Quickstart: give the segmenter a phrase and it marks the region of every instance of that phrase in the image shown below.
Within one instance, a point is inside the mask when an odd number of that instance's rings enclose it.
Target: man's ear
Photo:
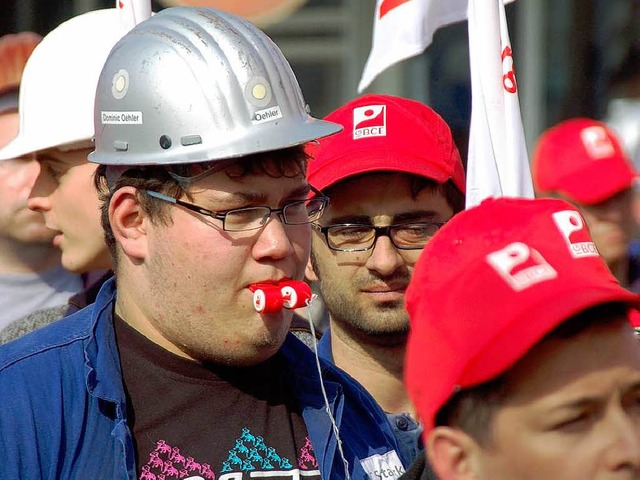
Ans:
[[[428,436],[426,448],[429,461],[434,471],[440,480],[477,480],[481,477],[477,476],[475,457],[479,448],[475,441],[466,433],[458,429],[442,426],[438,426]]]
[[[312,282],[318,282],[319,280],[316,274],[311,257],[308,260],[305,270],[305,277],[307,281]]]
[[[109,221],[117,244],[124,254],[134,261],[146,258],[147,248],[146,215],[139,203],[137,197],[137,189],[128,185],[117,190],[112,196],[109,207]]]

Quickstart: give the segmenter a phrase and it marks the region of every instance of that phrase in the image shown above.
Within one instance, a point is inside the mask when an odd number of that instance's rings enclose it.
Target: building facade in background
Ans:
[[[640,2],[625,0],[517,0],[506,8],[513,47],[523,121],[529,150],[542,130],[564,119],[574,116],[586,116],[617,121],[627,127],[636,110],[640,118],[640,87],[629,88],[640,81]],[[348,100],[357,96],[356,87],[369,52],[375,0],[287,0],[293,6],[288,17],[271,19],[268,25],[261,25],[280,47],[291,63],[314,115],[323,116]],[[451,126],[462,154],[465,154],[470,111],[470,81],[466,22],[444,28],[437,32],[431,45],[424,54],[396,65],[381,75],[367,91],[404,96],[425,102],[439,112]],[[62,21],[89,10],[114,6],[113,0],[4,0],[5,8],[0,23],[0,34],[24,30],[32,30],[44,35]],[[154,1],[153,8],[156,12],[170,4],[181,4],[180,0]]]

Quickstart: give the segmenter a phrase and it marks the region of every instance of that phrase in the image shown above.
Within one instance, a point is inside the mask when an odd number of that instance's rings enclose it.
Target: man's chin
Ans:
[[[387,344],[403,344],[406,342],[409,330],[409,324],[407,316],[396,313],[395,315],[389,315],[389,308],[385,311],[378,311],[371,317],[373,321],[369,322],[367,326],[362,325],[361,331],[369,337],[376,340],[376,343]]]
[[[56,234],[47,228],[41,230],[35,229],[31,229],[24,231],[16,232],[11,235],[11,238],[18,242],[30,245],[39,246],[46,246],[48,245],[53,247],[52,242]]]

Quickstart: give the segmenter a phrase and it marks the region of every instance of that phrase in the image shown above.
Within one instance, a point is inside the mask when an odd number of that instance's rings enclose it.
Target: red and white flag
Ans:
[[[534,195],[519,105],[512,53],[503,4],[514,0],[377,0],[372,50],[366,64],[358,91],[364,90],[378,74],[392,64],[421,53],[431,43],[436,28],[468,18],[472,99],[472,108],[467,166],[467,207],[476,205],[489,196],[515,196],[532,198]]]
[[[440,27],[467,19],[467,0],[377,0],[374,20],[372,48],[364,69],[358,88],[358,93],[367,88],[377,75],[393,64],[421,53],[431,44],[435,31]]]
[[[120,16],[124,27],[128,32],[139,23],[147,19],[151,16],[151,0],[116,0],[116,8],[120,11],[121,15]]]

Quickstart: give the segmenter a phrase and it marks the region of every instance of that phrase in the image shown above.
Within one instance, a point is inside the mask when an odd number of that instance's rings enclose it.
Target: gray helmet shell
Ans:
[[[95,150],[88,158],[92,162],[108,165],[135,165],[178,164],[227,159],[299,145],[340,131],[342,126],[311,117],[296,78],[283,54],[267,35],[252,24],[238,17],[210,8],[175,7],[166,9],[139,24],[115,45],[105,63],[98,82],[94,112]]]

